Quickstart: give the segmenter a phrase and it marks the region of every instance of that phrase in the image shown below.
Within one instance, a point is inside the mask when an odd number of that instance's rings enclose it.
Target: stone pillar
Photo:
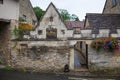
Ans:
[[[69,64],[70,66],[70,70],[74,70],[74,50],[73,46],[70,50],[70,60]]]

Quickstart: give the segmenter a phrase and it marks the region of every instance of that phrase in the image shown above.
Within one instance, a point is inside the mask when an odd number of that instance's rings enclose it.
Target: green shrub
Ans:
[[[10,66],[5,66],[4,69],[7,70],[12,70],[14,69]]]

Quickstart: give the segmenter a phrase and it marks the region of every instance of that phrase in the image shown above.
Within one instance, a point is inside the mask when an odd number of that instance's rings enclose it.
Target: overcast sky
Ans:
[[[105,2],[105,0],[30,0],[32,3],[33,7],[38,6],[44,10],[46,10],[46,9],[50,3],[50,2],[54,2],[53,3],[57,8],[61,9],[65,9],[71,14],[75,14],[80,18],[78,19],[83,20],[85,17],[86,13],[102,13]]]

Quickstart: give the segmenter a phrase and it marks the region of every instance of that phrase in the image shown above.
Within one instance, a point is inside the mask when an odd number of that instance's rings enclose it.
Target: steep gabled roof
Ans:
[[[84,21],[65,21],[65,23],[68,29],[79,28],[83,28],[84,26]]]
[[[44,16],[50,7],[52,5],[59,16],[59,17],[63,23],[66,27],[68,29],[69,29],[64,22],[64,21],[57,9],[53,3],[51,2],[47,8],[43,16],[41,17],[40,22],[41,22]]]
[[[93,31],[93,33],[98,33],[99,31],[99,29],[110,29],[111,31],[109,32],[114,33],[116,33],[116,29],[119,28],[120,28],[120,14],[96,14],[92,13],[94,14],[88,14],[86,15],[86,19],[88,19],[89,25],[89,26]]]
[[[107,0],[105,2],[105,4],[102,12],[103,14],[105,9],[107,4]]]

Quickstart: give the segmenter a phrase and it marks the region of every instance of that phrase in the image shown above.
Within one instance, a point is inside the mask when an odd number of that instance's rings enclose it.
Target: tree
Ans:
[[[70,15],[68,11],[64,9],[58,9],[58,10],[60,14],[64,21],[65,20],[78,21],[79,21],[79,20],[78,16],[74,14]]]
[[[71,17],[73,21],[79,21],[79,19],[77,15],[73,14],[72,15]]]
[[[60,14],[64,21],[65,20],[70,20],[71,17],[67,10],[63,9],[58,9],[58,10]]]
[[[34,10],[38,20],[40,20],[40,19],[43,15],[45,11],[43,11],[40,7],[36,6],[35,8],[34,6]]]

